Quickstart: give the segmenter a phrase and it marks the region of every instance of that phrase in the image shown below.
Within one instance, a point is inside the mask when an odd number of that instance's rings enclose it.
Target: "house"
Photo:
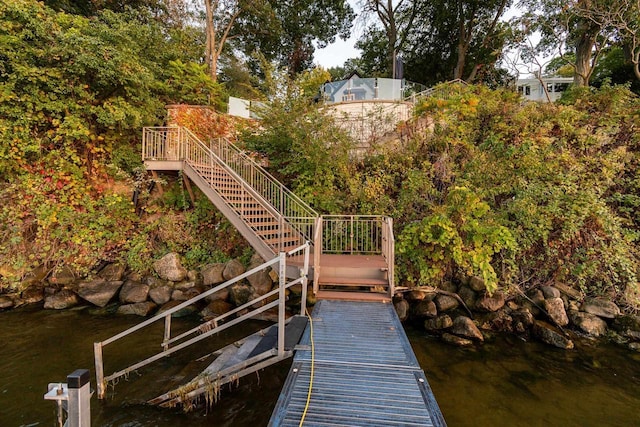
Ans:
[[[552,103],[559,99],[564,91],[566,91],[573,81],[573,78],[569,77],[542,77],[541,79],[533,78],[518,79],[516,83],[516,88],[519,94],[521,94],[526,100],[546,102],[550,99]],[[548,100],[546,92],[548,93],[549,99]]]

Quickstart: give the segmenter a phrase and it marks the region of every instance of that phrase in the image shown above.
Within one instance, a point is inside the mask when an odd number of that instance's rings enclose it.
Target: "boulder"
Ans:
[[[101,307],[105,307],[113,298],[122,286],[123,282],[121,281],[106,281],[103,279],[96,279],[96,280],[80,282],[78,288],[77,292],[80,297],[94,305]]]
[[[204,286],[210,286],[219,284],[225,281],[223,276],[223,272],[225,268],[226,263],[215,263],[206,265],[201,271]]]
[[[162,285],[149,289],[148,296],[153,302],[159,306],[161,306],[169,301],[170,301],[172,292],[173,290],[170,286],[166,285]]]
[[[145,280],[138,280],[145,283],[151,287],[151,288],[160,286],[167,285],[167,282],[165,280],[152,276],[148,276],[143,279]],[[139,281],[133,278],[130,277],[131,280]]]
[[[443,294],[437,294],[434,300],[436,307],[438,312],[444,312],[452,310],[459,306],[459,301],[455,297]]]
[[[584,332],[592,336],[597,337],[601,336],[605,334],[607,329],[607,323],[599,317],[590,313],[573,311],[570,314],[572,323]]]
[[[486,290],[485,282],[484,281],[481,277],[477,276],[472,276],[469,280],[468,284],[471,289],[477,292],[480,292]]]
[[[0,310],[8,309],[13,307],[14,303],[13,299],[9,297],[4,295],[0,295]]]
[[[186,291],[197,287],[197,283],[194,281],[182,281],[184,282],[175,283],[173,287],[175,289],[183,291]]]
[[[201,317],[205,320],[210,320],[219,316],[226,313],[235,307],[231,304],[222,300],[214,300],[207,305],[200,313]]]
[[[247,278],[248,281],[258,295],[263,295],[267,293],[272,290],[273,286],[273,282],[269,274],[268,269],[264,269],[253,274]],[[301,292],[301,286],[300,288],[300,294]]]
[[[490,296],[486,294],[482,296],[476,301],[475,305],[475,309],[481,311],[489,312],[493,312],[497,311],[502,308],[505,304],[504,294],[501,292],[496,292]]]
[[[508,332],[512,332],[513,328],[513,319],[505,308],[501,310],[484,314],[479,321],[480,328],[486,330],[490,330]]]
[[[579,300],[582,298],[582,294],[577,290],[565,284],[559,283],[555,283],[554,286],[557,289],[563,294],[570,298],[570,299]]]
[[[49,270],[44,266],[40,266],[25,274],[20,286],[21,289],[25,289],[30,286],[42,283],[45,279],[49,272]]]
[[[223,272],[223,278],[226,280],[230,280],[242,274],[246,271],[244,267],[240,261],[236,259],[232,259],[226,263]]]
[[[438,285],[438,288],[444,291],[452,293],[456,293],[458,289],[458,287],[454,282],[450,281],[445,281]]]
[[[472,346],[474,341],[454,335],[448,333],[444,333],[442,336],[442,340],[447,343],[458,346],[465,347]]]
[[[226,287],[206,297],[205,298],[206,301],[211,302],[215,300],[221,300],[225,301],[228,300],[229,296],[229,289],[230,288]]]
[[[44,289],[41,284],[37,283],[24,290],[21,294],[21,299],[23,303],[27,304],[31,304],[38,303],[44,300],[45,296],[44,293]]]
[[[435,304],[433,301],[423,300],[416,304],[413,308],[412,312],[414,316],[421,318],[427,317],[430,318],[437,316],[437,309]]]
[[[200,295],[202,289],[198,287],[193,287],[186,289],[174,289],[171,295],[172,300],[182,301],[186,301]]]
[[[513,319],[512,326],[514,331],[521,334],[527,331],[533,325],[534,321],[534,316],[528,308],[521,308],[511,313],[512,321]]]
[[[54,270],[50,276],[48,282],[53,285],[63,285],[61,286],[69,285],[74,282],[76,278],[76,274],[71,268],[67,266],[62,267]]]
[[[237,283],[229,287],[229,298],[230,302],[237,306],[240,306],[248,302],[252,299],[254,294],[254,290],[251,285],[242,283]]]
[[[123,277],[125,270],[125,265],[118,263],[112,263],[103,268],[98,274],[98,276],[106,281],[112,282],[117,281],[121,281]]]
[[[189,282],[193,282],[197,285],[203,285],[203,280],[201,275],[198,271],[194,270],[189,270],[187,273],[187,279]]]
[[[532,303],[539,308],[543,306],[545,298],[543,292],[539,289],[533,289],[529,291],[528,290],[527,294]]]
[[[72,291],[68,289],[64,289],[52,295],[45,298],[44,308],[47,309],[57,309],[55,310],[65,309],[73,307],[77,305],[79,301],[78,296]]]
[[[634,315],[623,315],[617,317],[612,323],[612,328],[618,332],[628,337],[633,336],[640,333],[640,316]]]
[[[145,301],[131,304],[121,305],[118,309],[116,313],[126,315],[135,315],[144,317],[150,315],[156,307],[156,304],[150,301]]]
[[[446,314],[442,314],[434,318],[425,320],[424,324],[424,328],[429,331],[438,331],[449,328],[453,326],[453,321],[450,316]]]
[[[474,310],[477,299],[477,293],[467,286],[461,286],[458,291],[458,294],[461,299],[469,309]]]
[[[545,299],[561,298],[561,292],[556,288],[552,286],[542,286],[540,289],[542,292]]]
[[[410,308],[409,304],[406,300],[402,299],[398,300],[399,301],[394,302],[394,307],[397,314],[401,322],[404,322],[408,317],[409,308]]]
[[[632,342],[628,344],[628,348],[633,351],[640,352],[640,342]]]
[[[458,316],[453,322],[451,332],[456,335],[480,341],[484,341],[484,337],[478,328],[473,321],[473,320],[465,316]]]
[[[607,318],[612,319],[620,315],[621,311],[617,305],[611,301],[602,299],[596,299],[598,298],[585,301],[582,306],[582,311],[598,316],[602,318]]]
[[[425,299],[429,299],[432,300],[435,295],[431,292],[429,292],[422,290],[415,289],[405,293],[404,298],[408,301],[414,303],[412,302],[417,302],[421,301]]]
[[[133,281],[127,280],[122,287],[120,291],[119,298],[122,304],[140,303],[146,301],[147,299],[150,287],[148,285]]]
[[[543,321],[535,320],[533,327],[533,332],[535,336],[543,342],[556,347],[564,349],[574,349],[574,343],[559,332],[557,328]]]
[[[555,297],[544,300],[544,308],[552,322],[559,326],[564,326],[568,325],[569,321],[568,317],[566,313],[563,300],[559,297]]]
[[[161,279],[177,282],[184,280],[187,275],[187,271],[182,265],[178,254],[172,252],[167,254],[155,262],[153,265],[154,270]]]
[[[171,318],[179,318],[189,316],[194,314],[198,312],[198,308],[193,304],[191,304],[171,314]],[[163,305],[158,311],[158,315],[173,308],[184,302],[180,301],[176,301],[172,300]]]

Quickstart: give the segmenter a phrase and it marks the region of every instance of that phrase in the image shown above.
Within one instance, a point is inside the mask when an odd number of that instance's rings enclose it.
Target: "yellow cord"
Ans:
[[[310,330],[311,354],[311,360],[310,379],[307,397],[306,402],[299,425],[299,427],[302,427],[310,404],[311,395],[312,391],[314,375],[314,365],[315,351],[314,346],[313,327],[313,323],[312,318],[307,309],[305,309],[306,314],[309,320]]]

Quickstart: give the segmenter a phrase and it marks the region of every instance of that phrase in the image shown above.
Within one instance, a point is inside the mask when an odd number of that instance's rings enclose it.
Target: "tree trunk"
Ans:
[[[205,60],[210,72],[210,76],[214,82],[217,80],[217,63],[215,44],[216,40],[214,23],[213,22],[213,12],[211,2],[211,0],[205,0],[206,26],[206,37]]]
[[[595,45],[598,32],[598,29],[591,25],[586,24],[576,43],[576,57],[574,79],[574,86],[588,86],[591,75],[593,71],[593,62],[592,64],[593,49]]]

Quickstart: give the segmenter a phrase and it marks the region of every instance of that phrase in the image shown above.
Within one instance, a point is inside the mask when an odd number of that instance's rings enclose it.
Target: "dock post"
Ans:
[[[58,410],[57,419],[57,423],[58,427],[90,427],[91,423],[90,410],[90,399],[92,394],[90,390],[89,371],[86,369],[79,369],[67,376],[67,383],[50,383],[48,386],[48,391],[44,396],[44,400],[52,400],[56,402]],[[64,415],[66,411],[66,423]]]
[[[284,355],[285,337],[285,296],[286,274],[286,252],[280,252],[279,257],[280,257],[279,268],[279,298],[278,321],[278,356],[281,357]]]

